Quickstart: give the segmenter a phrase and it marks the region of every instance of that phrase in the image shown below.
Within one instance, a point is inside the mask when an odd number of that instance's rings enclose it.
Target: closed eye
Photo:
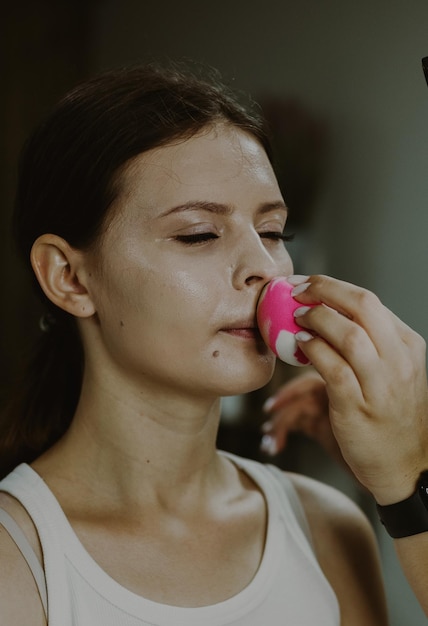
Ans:
[[[286,235],[286,234],[282,232],[272,231],[269,231],[265,232],[261,232],[259,237],[269,239],[275,241],[292,242],[295,236],[294,234]]]
[[[195,245],[205,243],[209,241],[217,239],[218,235],[214,233],[209,232],[197,233],[192,234],[180,235],[175,236],[175,239],[180,242],[189,245]]]

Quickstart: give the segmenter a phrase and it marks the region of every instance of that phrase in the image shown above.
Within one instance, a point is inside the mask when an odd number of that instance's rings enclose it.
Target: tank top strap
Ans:
[[[288,474],[275,465],[263,463],[240,457],[232,453],[221,451],[221,454],[234,461],[237,466],[247,471],[250,476],[253,475],[260,480],[264,477],[264,484],[267,481],[276,494],[280,512],[283,518],[291,522],[307,549],[313,559],[317,560],[312,536],[305,512],[299,496]]]
[[[17,523],[10,514],[5,511],[4,509],[0,508],[0,523],[8,533],[20,551],[30,570],[34,579],[41,599],[45,615],[47,618],[47,593],[45,576],[44,571],[34,551],[27,538]]]
[[[300,527],[312,549],[314,549],[313,539],[311,533],[308,521],[302,504],[298,494],[290,478],[286,473],[276,466],[271,464],[266,464],[264,467],[272,473],[276,477],[278,486],[283,493],[285,492],[286,496]]]

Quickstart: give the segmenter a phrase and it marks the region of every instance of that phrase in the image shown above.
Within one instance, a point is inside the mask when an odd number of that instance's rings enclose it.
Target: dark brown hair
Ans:
[[[259,140],[271,159],[270,146],[262,120],[251,107],[242,105],[238,99],[220,80],[216,72],[196,73],[180,65],[163,68],[153,65],[135,67],[109,71],[78,86],[64,97],[26,143],[21,158],[13,226],[14,236],[21,254],[28,267],[31,248],[37,237],[45,233],[54,233],[64,238],[71,246],[82,249],[95,245],[108,216],[109,209],[117,196],[121,170],[130,159],[150,149],[168,144],[177,139],[190,137],[206,126],[223,120],[250,133]],[[76,408],[80,393],[84,362],[82,345],[73,317],[56,307],[44,297],[36,284],[44,301],[48,332],[42,332],[18,394],[14,395],[0,418],[0,478],[20,462],[30,462],[54,443],[68,428]]]

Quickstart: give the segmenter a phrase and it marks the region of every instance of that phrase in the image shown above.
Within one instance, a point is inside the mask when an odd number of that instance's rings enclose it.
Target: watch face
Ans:
[[[424,471],[421,475],[418,484],[419,493],[421,498],[424,503],[425,506],[428,510],[428,471]]]
[[[424,57],[422,60],[423,69],[424,71],[425,77],[428,84],[428,57]]]

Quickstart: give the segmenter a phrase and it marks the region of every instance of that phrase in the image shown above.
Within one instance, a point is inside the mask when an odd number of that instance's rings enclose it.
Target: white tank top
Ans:
[[[268,525],[264,553],[258,570],[249,585],[236,595],[217,604],[194,608],[186,608],[160,604],[133,593],[116,582],[98,565],[81,544],[53,494],[38,474],[26,464],[20,465],[0,483],[0,490],[8,493],[18,499],[29,513],[38,531],[43,552],[48,600],[48,626],[281,626],[312,626],[317,623],[326,626],[340,626],[339,602],[319,566],[308,538],[302,509],[289,479],[275,468],[227,454],[229,458],[252,478],[264,494],[267,503]]]

